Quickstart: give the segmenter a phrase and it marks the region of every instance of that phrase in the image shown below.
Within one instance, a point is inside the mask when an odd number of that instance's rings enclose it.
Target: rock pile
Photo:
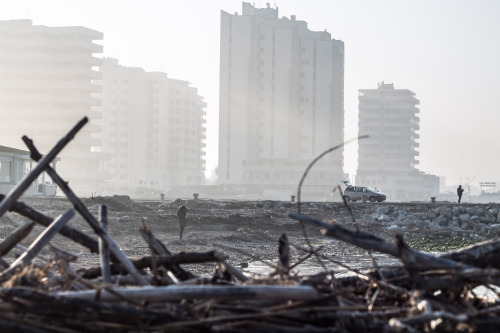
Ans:
[[[491,207],[471,206],[455,206],[445,205],[438,207],[427,207],[419,204],[418,209],[404,208],[393,205],[378,205],[376,212],[372,212],[375,207],[364,207],[362,217],[363,221],[379,223],[383,226],[393,230],[417,229],[424,230],[428,229],[433,230],[439,230],[457,232],[466,232],[488,238],[500,236],[500,206]]]

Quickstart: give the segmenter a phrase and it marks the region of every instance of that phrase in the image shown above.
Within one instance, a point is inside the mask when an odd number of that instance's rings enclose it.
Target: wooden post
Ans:
[[[106,283],[110,283],[111,281],[110,260],[109,253],[109,248],[105,242],[99,237],[98,243],[99,241],[99,249],[100,253],[101,265],[103,280]],[[108,221],[107,218],[107,205],[101,205],[99,215],[99,221],[103,229],[107,232]]]

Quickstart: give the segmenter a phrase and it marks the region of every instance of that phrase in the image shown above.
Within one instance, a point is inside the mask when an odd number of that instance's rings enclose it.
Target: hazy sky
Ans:
[[[270,2],[271,7],[279,6],[279,17],[296,15],[297,19],[306,21],[310,30],[320,31],[327,29],[334,38],[345,42],[345,126],[346,140],[357,135],[358,89],[375,89],[378,82],[394,83],[396,89],[411,89],[420,101],[420,170],[448,178],[447,183],[453,185],[470,181],[473,186],[479,181],[500,181],[500,140],[497,136],[500,125],[500,1],[494,0],[350,0],[282,0]],[[172,78],[190,81],[197,88],[208,104],[207,170],[216,166],[218,99],[220,18],[220,10],[241,14],[241,0],[182,0],[177,1],[153,0],[132,1],[128,0],[20,0],[12,1],[2,0],[0,4],[0,20],[28,18],[36,25],[59,26],[84,26],[104,33],[104,56],[119,58],[121,65],[141,67],[148,71],[164,71]],[[347,172],[354,173],[357,163],[356,144],[346,148],[345,167]],[[266,7],[266,1],[253,2],[258,7]]]

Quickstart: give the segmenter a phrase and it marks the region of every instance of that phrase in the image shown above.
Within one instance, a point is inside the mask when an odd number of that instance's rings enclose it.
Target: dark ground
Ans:
[[[285,232],[291,245],[293,263],[304,257],[306,253],[296,248],[308,248],[308,240],[313,247],[324,246],[320,252],[327,258],[321,262],[329,269],[342,273],[347,271],[337,264],[355,268],[368,268],[372,266],[370,256],[365,251],[323,236],[318,228],[306,227],[306,234],[298,222],[288,217],[288,211],[297,212],[297,203],[284,202],[209,200],[199,200],[133,201],[127,198],[97,197],[83,200],[90,212],[97,216],[100,204],[108,205],[109,232],[124,252],[131,258],[138,258],[149,254],[149,249],[141,237],[138,230],[143,220],[153,233],[172,253],[187,252],[203,252],[218,250],[229,256],[228,262],[248,273],[264,274],[272,269],[268,266],[278,260],[278,238]],[[315,203],[302,208],[302,214],[311,216],[355,230],[356,226],[353,222],[346,208],[341,204],[334,204],[333,209],[325,207],[325,203]],[[53,243],[79,256],[74,268],[99,266],[99,257],[70,240],[58,235]],[[22,198],[21,201],[51,217],[55,217],[72,207],[65,199],[36,199]],[[372,233],[392,242],[395,233],[383,228],[377,223],[363,222],[357,208],[363,205],[371,205],[374,213],[380,204],[358,203],[351,205],[360,230]],[[429,244],[427,237],[435,239],[440,243],[449,236],[416,230],[406,230],[405,239],[418,248],[419,244]],[[5,238],[27,219],[15,213],[7,213],[0,220],[0,239]],[[176,215],[177,207],[186,204],[188,224],[184,232],[183,239],[179,240],[179,229]],[[297,274],[309,274],[323,268],[316,258],[310,258],[293,272]],[[211,263],[202,265],[189,265],[184,268],[198,275],[212,276],[216,265]],[[94,237],[94,233],[82,217],[78,214],[67,224]],[[378,265],[398,264],[395,260],[384,255],[374,254]],[[28,238],[21,243],[27,247],[43,229],[37,225]],[[4,259],[11,261],[23,251],[14,248]],[[398,204],[409,210],[417,210],[421,208],[419,204]]]

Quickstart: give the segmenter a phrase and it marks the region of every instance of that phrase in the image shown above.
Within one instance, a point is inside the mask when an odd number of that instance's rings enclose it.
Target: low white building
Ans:
[[[0,193],[5,195],[37,165],[30,157],[29,151],[26,151],[3,146],[0,146]],[[35,195],[54,195],[57,188],[50,177],[43,171],[23,194],[28,196]],[[54,170],[56,167],[56,163],[61,159],[55,158],[50,165]]]

